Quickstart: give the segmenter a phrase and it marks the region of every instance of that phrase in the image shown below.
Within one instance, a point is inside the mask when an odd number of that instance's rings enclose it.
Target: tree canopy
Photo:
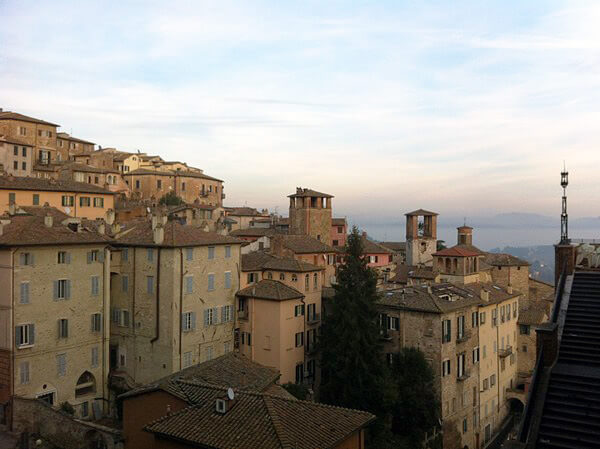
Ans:
[[[162,196],[159,201],[159,204],[163,205],[172,206],[176,206],[180,205],[184,203],[183,199],[178,196],[177,195],[174,191],[169,191],[169,192]]]

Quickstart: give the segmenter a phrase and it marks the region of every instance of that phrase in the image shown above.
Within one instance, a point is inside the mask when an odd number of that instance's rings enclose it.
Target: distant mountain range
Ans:
[[[548,283],[554,283],[554,247],[551,245],[538,245],[540,246],[517,247],[506,246],[503,248],[494,248],[489,252],[503,253],[507,253],[525,260],[531,264],[530,271],[532,277]]]
[[[505,213],[496,215],[492,217],[475,217],[471,220],[467,220],[467,224],[476,228],[492,227],[497,228],[519,228],[524,227],[547,228],[560,228],[560,217],[553,217],[531,213],[514,213]],[[578,218],[572,218],[569,222],[570,226],[574,228],[593,228],[600,229],[600,217],[582,217]],[[453,219],[450,216],[448,220],[439,219],[443,226],[458,226],[462,224],[462,220]]]

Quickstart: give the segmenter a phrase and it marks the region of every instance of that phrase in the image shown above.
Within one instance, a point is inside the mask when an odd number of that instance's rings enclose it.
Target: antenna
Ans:
[[[569,244],[568,231],[568,221],[567,204],[567,200],[566,189],[568,185],[568,173],[566,170],[566,165],[563,160],[563,170],[561,173],[561,185],[563,189],[562,203],[561,224],[561,237],[560,244]]]

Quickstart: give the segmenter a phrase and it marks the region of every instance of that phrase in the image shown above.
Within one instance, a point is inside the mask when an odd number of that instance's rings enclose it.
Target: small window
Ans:
[[[99,294],[99,276],[92,276],[91,279],[91,295],[94,296],[98,296]]]
[[[294,316],[296,317],[300,316],[304,316],[305,312],[305,305],[303,304],[298,304],[300,305],[296,305],[294,309]]]
[[[80,207],[90,207],[91,203],[91,201],[90,197],[80,197]]]
[[[135,188],[138,189],[140,188],[140,182],[141,181],[137,180],[135,182]]]
[[[273,273],[269,271],[268,273],[267,271],[267,279],[272,280],[273,278]]]
[[[215,258],[215,247],[208,247],[208,259],[211,260]]]
[[[183,182],[182,181],[181,187],[182,191],[185,191],[186,190],[186,186],[185,184],[187,183]]]
[[[147,261],[149,262],[153,262],[154,260],[154,250],[152,248],[148,248],[147,251]]]
[[[68,338],[68,320],[66,319],[59,319],[58,322],[58,338],[61,339]]]
[[[317,290],[318,288],[318,274],[316,273],[314,273],[313,277],[314,289]]]
[[[292,274],[291,279],[293,282],[297,282],[298,279],[296,274]]]
[[[91,367],[93,368],[97,368],[99,365],[99,352],[98,347],[92,347],[91,350]]]
[[[190,294],[193,293],[193,276],[186,276],[185,279],[185,292],[186,294]]]
[[[304,343],[304,333],[302,332],[300,332],[295,334],[295,347],[302,347]]]
[[[194,249],[192,248],[186,248],[186,260],[189,261],[193,260],[193,255]]]
[[[214,291],[215,289],[215,275],[211,273],[212,274],[208,274],[208,291]]]
[[[16,204],[16,194],[14,192],[10,192],[9,195],[9,204]],[[16,164],[15,169],[18,169],[18,162],[17,165]]]
[[[190,351],[183,353],[183,368],[186,368],[191,366],[192,364],[192,352]]]
[[[18,146],[14,146],[14,153],[13,151],[14,156],[18,156],[19,155]]]
[[[59,354],[56,356],[57,362],[57,375],[60,377],[65,376],[67,372],[67,365],[66,354],[62,353],[64,354]]]
[[[285,272],[284,274],[283,272],[279,274],[279,277],[280,281],[285,281]]]
[[[30,288],[29,282],[21,282],[20,287],[20,304],[29,304],[29,300],[30,296],[29,292]]]
[[[231,256],[231,246],[225,246],[225,258],[230,258]]]
[[[310,286],[310,277],[307,273],[305,276],[305,290],[308,291]]]
[[[122,275],[122,290],[123,292],[127,292],[128,290],[129,279],[128,275]]]
[[[14,160],[16,161],[13,161],[13,168],[14,170],[18,170],[18,161]]]
[[[519,326],[520,330],[520,334],[523,335],[530,335],[530,326],[528,325],[521,325]]]
[[[161,180],[157,180],[157,188],[158,190],[162,189],[162,182]]]
[[[70,281],[65,279],[54,281],[54,298],[59,300],[64,299],[69,299],[70,295]]]
[[[128,248],[123,248],[122,250],[121,257],[122,261],[128,261]]]
[[[94,207],[103,208],[104,208],[104,198],[100,197],[94,197]]]
[[[62,206],[65,207],[72,207],[74,204],[74,196],[64,195],[62,197]]]
[[[39,194],[33,194],[32,204],[35,205],[39,205]]]
[[[231,289],[232,285],[232,274],[230,271],[226,271],[228,272],[225,272],[225,288],[227,289]]]
[[[102,328],[102,317],[101,313],[95,313],[91,315],[91,328],[92,332],[101,332]]]
[[[30,366],[28,361],[24,361],[19,364],[20,380],[20,384],[28,384],[30,381],[30,373],[29,366]]]
[[[29,346],[34,344],[35,336],[35,328],[33,324],[26,324],[22,325],[16,326],[15,331],[15,335],[16,343],[17,347]]]
[[[147,276],[147,293],[149,294],[153,294],[154,292],[154,276]]]
[[[451,374],[451,363],[449,359],[448,360],[444,360],[442,363],[442,378]]]

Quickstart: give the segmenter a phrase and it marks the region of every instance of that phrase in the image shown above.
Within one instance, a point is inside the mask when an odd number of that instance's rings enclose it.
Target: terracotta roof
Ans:
[[[225,236],[212,232],[206,232],[199,228],[189,225],[183,225],[177,221],[168,221],[164,226],[164,240],[162,244],[158,245],[154,243],[154,232],[152,228],[152,222],[148,218],[132,220],[125,223],[125,229],[115,236],[115,244],[135,246],[141,246],[150,247],[154,246],[167,247],[186,247],[231,244],[239,244],[243,242],[233,237]]]
[[[546,311],[539,307],[530,307],[519,311],[518,324],[529,325],[537,325],[542,323],[548,320],[549,315]]]
[[[87,193],[108,194],[112,195],[115,193],[101,187],[85,183],[82,183],[69,180],[58,180],[41,178],[27,177],[0,176],[0,190],[30,190],[49,191],[68,192]]]
[[[395,252],[404,252],[406,249],[406,242],[379,242],[380,245],[385,247]]]
[[[10,216],[10,223],[4,225],[0,239],[0,246],[20,246],[41,245],[100,244],[109,244],[112,240],[108,236],[97,233],[95,229],[84,227],[78,232],[61,223],[69,217],[55,208],[40,206],[17,207],[24,213]],[[46,226],[44,218],[47,214],[53,217],[53,223],[51,227]]]
[[[0,142],[3,142],[15,145],[26,146],[30,147],[34,146],[32,145],[13,137],[1,136],[0,137]]]
[[[113,157],[113,161],[123,161],[128,158],[134,155],[135,155],[135,153],[119,152],[117,152]],[[102,150],[97,150],[100,151],[104,151]]]
[[[140,168],[135,170],[128,172],[123,173],[123,176],[127,176],[136,175],[134,176],[143,175],[168,176],[190,177],[194,178],[198,178],[223,182],[222,180],[200,173],[192,171],[182,170],[154,170],[146,168]]]
[[[324,193],[312,190],[313,189],[302,189],[298,188],[295,194],[288,195],[289,198],[308,197],[316,197],[329,198],[333,198],[333,196],[329,194]]]
[[[275,229],[271,228],[250,228],[246,229],[240,229],[229,232],[231,236],[240,237],[256,237],[271,236],[279,233],[279,231]]]
[[[279,271],[302,272],[319,271],[325,269],[324,268],[305,262],[297,260],[293,258],[279,257],[263,251],[255,251],[242,255],[242,271],[249,271],[272,270]]]
[[[281,375],[276,369],[261,365],[236,352],[229,352],[223,356],[189,367],[149,384],[141,386],[121,395],[120,398],[136,396],[150,391],[163,390],[178,396],[182,394],[177,382],[181,380],[187,381],[200,382],[219,387],[230,387],[236,389],[243,389],[247,391],[263,391],[274,385]]]
[[[168,212],[170,213],[174,213],[189,209],[205,210],[209,210],[214,211],[217,207],[212,205],[196,204],[191,203],[193,204],[184,204],[177,206],[173,206],[169,207]]]
[[[407,216],[427,216],[432,215],[436,216],[440,214],[422,209],[419,209],[405,214]]]
[[[59,125],[35,118],[18,113],[9,111],[0,112],[0,120],[18,120],[28,122],[41,124],[51,126],[57,127],[61,125]]]
[[[264,216],[264,215],[260,213],[257,209],[248,207],[226,207],[226,212],[227,210],[228,215],[239,216]]]
[[[482,282],[477,283],[466,284],[463,289],[473,292],[473,294],[479,296],[482,290],[489,292],[489,300],[485,301],[481,300],[480,303],[484,305],[496,303],[504,301],[508,299],[520,296],[522,293],[514,289],[513,289],[512,293],[509,293],[506,288],[493,283],[480,283]]]
[[[283,246],[298,254],[309,253],[332,253],[336,252],[334,248],[312,237],[304,235],[289,235],[282,234],[273,238],[280,239],[283,245]]]
[[[67,170],[65,169],[81,172],[98,173],[102,174],[111,173],[116,173],[116,174],[120,173],[118,170],[114,169],[105,168],[101,168],[90,165],[77,162],[72,162],[62,165],[61,170]]]
[[[393,252],[385,247],[371,240],[363,235],[362,238],[363,249],[365,254],[390,254]]]
[[[493,266],[529,266],[530,263],[522,259],[516,257],[509,254],[499,253],[487,253],[485,259],[484,259],[487,264]]]
[[[85,144],[96,145],[92,142],[70,136],[69,134],[62,132],[59,133],[57,133],[57,137],[61,139],[66,140],[77,142]]]
[[[305,296],[297,290],[282,283],[282,282],[274,280],[263,279],[257,283],[249,286],[237,292],[236,296],[243,297],[248,297],[260,299],[264,299],[278,301],[282,301],[294,299],[299,299]]]
[[[294,400],[265,394],[239,391],[235,392],[235,398],[229,410],[225,414],[216,413],[215,408],[216,399],[226,397],[226,389],[218,388],[205,385],[182,382],[182,388],[194,395],[197,399],[195,404],[170,415],[162,417],[146,426],[145,430],[165,438],[210,449],[280,449],[284,448],[305,449],[327,449],[335,447],[341,442],[374,420],[375,416],[369,413],[311,402]]]
[[[332,218],[332,226],[343,226],[347,225],[347,223],[346,218]]]
[[[467,257],[478,256],[482,254],[481,252],[475,251],[471,249],[462,247],[457,245],[452,247],[441,250],[433,254],[433,256],[438,256],[461,257]]]

